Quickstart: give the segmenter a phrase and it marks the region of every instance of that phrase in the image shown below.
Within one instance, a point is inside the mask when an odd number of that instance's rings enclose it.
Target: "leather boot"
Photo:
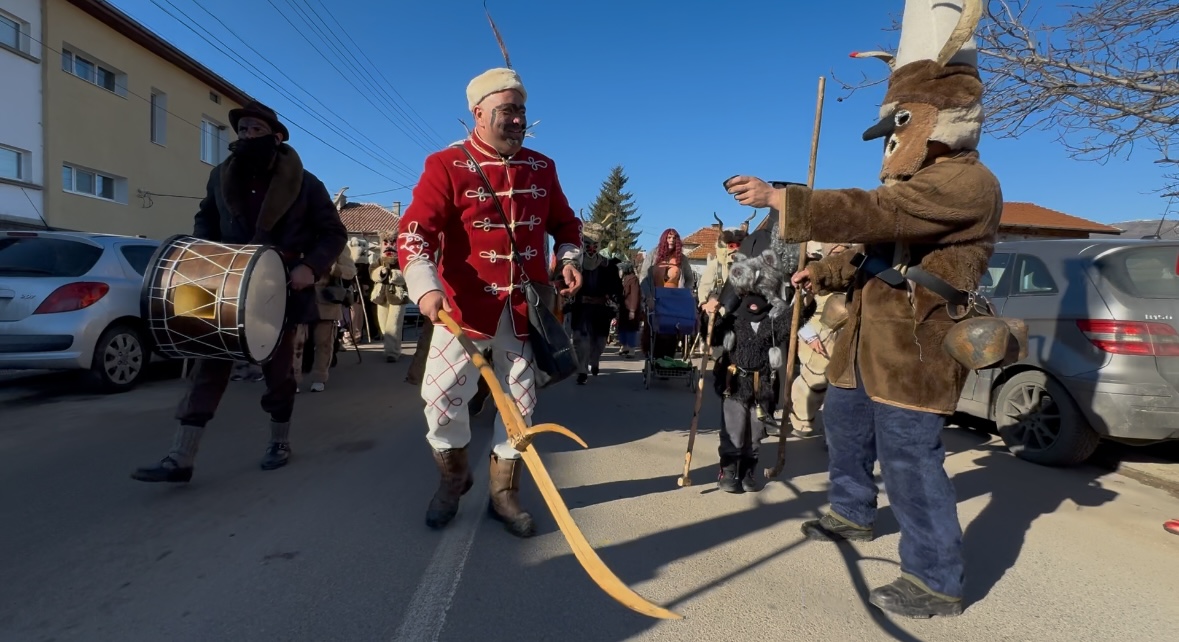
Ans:
[[[518,502],[519,481],[524,464],[523,459],[501,459],[493,452],[490,457],[490,491],[489,513],[491,517],[503,523],[508,532],[518,537],[531,537],[535,532],[535,527],[530,514],[522,509]]]
[[[432,452],[434,459],[440,473],[440,483],[428,507],[426,518],[426,525],[433,529],[441,529],[451,522],[457,513],[461,496],[470,490],[473,484],[473,478],[470,472],[466,447]]]
[[[730,458],[722,457],[718,474],[717,486],[720,490],[730,493],[742,493],[743,491],[739,476],[739,464],[737,458]]]
[[[739,471],[741,485],[743,490],[747,492],[759,492],[762,488],[757,479],[756,467],[757,469],[758,459],[754,457],[755,458],[742,458],[740,462]]]

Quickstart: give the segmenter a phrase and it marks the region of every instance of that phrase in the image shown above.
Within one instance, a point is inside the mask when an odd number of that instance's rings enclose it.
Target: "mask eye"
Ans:
[[[911,113],[906,110],[899,110],[894,117],[894,122],[897,128],[907,125],[911,119]]]

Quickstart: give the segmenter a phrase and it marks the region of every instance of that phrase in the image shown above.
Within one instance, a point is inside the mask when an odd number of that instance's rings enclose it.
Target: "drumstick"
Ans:
[[[704,383],[708,361],[711,355],[710,345],[715,319],[715,313],[709,313],[709,320],[704,348],[704,353],[701,359],[700,371],[698,380],[693,417],[691,423],[683,473],[677,481],[679,487],[684,487],[693,485],[689,475],[694,443],[698,428],[698,421],[702,403]]]

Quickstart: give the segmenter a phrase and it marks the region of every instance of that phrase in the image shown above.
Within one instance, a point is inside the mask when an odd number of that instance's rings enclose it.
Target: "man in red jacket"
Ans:
[[[467,86],[467,100],[477,126],[468,138],[428,157],[399,228],[398,253],[411,298],[435,325],[421,388],[430,443],[442,479],[425,516],[428,527],[441,529],[455,517],[460,499],[473,484],[467,458],[471,419],[466,407],[476,392],[480,375],[455,337],[439,321],[439,311],[445,309],[482,350],[491,349],[493,366],[503,388],[529,423],[537,398],[525,297],[520,289],[525,277],[538,285],[550,283],[545,258],[546,235],[552,235],[568,294],[580,287],[581,276],[575,266],[581,247],[581,225],[562,190],[552,159],[523,146],[526,127],[526,92],[518,75],[510,68],[494,68],[478,76]],[[524,538],[535,534],[531,516],[519,506],[517,495],[522,467],[521,454],[508,443],[503,418],[497,416],[490,465],[490,515],[503,522],[510,533]]]

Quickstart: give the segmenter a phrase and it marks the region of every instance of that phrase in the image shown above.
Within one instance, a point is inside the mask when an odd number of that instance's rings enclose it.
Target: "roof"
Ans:
[[[119,33],[206,84],[221,94],[242,106],[254,99],[248,94],[151,31],[146,27],[104,0],[67,0],[72,4]]]
[[[706,260],[715,250],[715,246],[720,235],[719,230],[714,226],[708,226],[698,230],[684,238],[682,242],[686,246],[696,246],[687,253],[688,260]]]
[[[349,233],[371,234],[397,230],[399,223],[399,218],[391,211],[377,204],[348,202],[340,212],[340,217]]]
[[[1172,220],[1149,219],[1149,220],[1126,221],[1114,223],[1113,226],[1122,230],[1120,237],[1138,239],[1158,234],[1162,239],[1171,240],[1179,239],[1179,222]],[[1103,239],[1107,234],[1100,234],[1096,236]]]
[[[1046,229],[1095,233],[1120,234],[1121,230],[1115,227],[1087,220],[1027,202],[1005,202],[1001,218],[1000,225],[1005,228]]]

